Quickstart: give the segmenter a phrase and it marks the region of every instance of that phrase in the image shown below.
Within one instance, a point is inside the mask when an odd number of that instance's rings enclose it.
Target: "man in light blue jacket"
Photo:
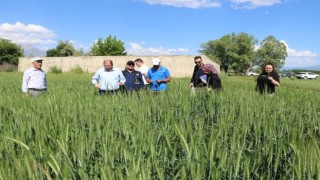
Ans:
[[[113,61],[109,59],[107,59],[103,61],[104,68],[99,69],[92,78],[92,83],[95,87],[95,88],[99,89],[99,94],[102,95],[106,94],[107,93],[117,93],[120,88],[120,86],[122,86],[125,84],[126,80],[124,76],[123,75],[121,70],[117,68],[113,68]]]

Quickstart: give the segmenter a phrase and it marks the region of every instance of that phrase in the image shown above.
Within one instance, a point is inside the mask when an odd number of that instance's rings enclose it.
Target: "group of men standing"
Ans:
[[[144,88],[145,86],[149,85],[151,90],[155,92],[166,91],[167,89],[167,83],[170,82],[171,78],[169,70],[167,68],[160,65],[161,61],[157,58],[152,59],[152,65],[154,65],[150,69],[144,64],[142,59],[139,58],[134,61],[129,60],[126,64],[125,70],[121,71],[120,69],[113,67],[113,61],[109,59],[103,61],[104,68],[99,69],[92,78],[92,84],[99,90],[99,94],[116,93],[122,89],[129,92],[137,91]],[[136,71],[134,68],[136,64],[140,68]]]
[[[151,69],[146,66],[141,58],[139,58],[134,61],[130,60],[126,64],[125,70],[121,71],[120,69],[113,67],[113,62],[110,58],[103,61],[103,68],[99,69],[93,76],[91,81],[94,86],[98,91],[100,95],[108,94],[112,93],[116,93],[122,89],[129,92],[137,91],[144,88],[149,85],[150,89],[156,93],[167,90],[167,83],[170,82],[171,78],[169,70],[165,67],[160,65],[162,61],[158,58],[152,58],[152,65]],[[22,88],[22,92],[29,96],[36,97],[43,92],[47,92],[47,88],[46,73],[42,69],[42,65],[43,59],[38,57],[32,59],[33,67],[25,71],[23,77]],[[135,70],[135,65],[138,66],[138,70]]]

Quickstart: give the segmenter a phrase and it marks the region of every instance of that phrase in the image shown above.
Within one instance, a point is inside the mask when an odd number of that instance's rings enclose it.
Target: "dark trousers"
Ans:
[[[118,89],[116,90],[99,90],[99,95],[113,94],[118,94],[116,93],[120,90]]]

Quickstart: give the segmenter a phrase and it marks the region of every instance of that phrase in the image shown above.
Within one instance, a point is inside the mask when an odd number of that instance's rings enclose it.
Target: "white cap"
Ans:
[[[36,57],[32,59],[32,62],[39,61],[43,61],[43,59],[39,57]]]
[[[156,58],[153,58],[152,61],[152,65],[160,65],[160,61],[161,63],[160,59]]]

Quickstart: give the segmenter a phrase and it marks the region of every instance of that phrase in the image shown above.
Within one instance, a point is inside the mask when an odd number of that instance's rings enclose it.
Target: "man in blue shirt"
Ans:
[[[41,69],[42,67],[43,58],[36,57],[32,59],[32,61],[33,67],[25,71],[23,75],[22,86],[22,92],[26,94],[28,96],[36,97],[42,92],[46,92],[47,88],[46,73]]]
[[[99,69],[92,78],[92,83],[95,87],[95,88],[99,89],[99,94],[102,95],[106,94],[107,93],[115,93],[119,90],[120,86],[124,85],[126,81],[126,80],[122,73],[120,69],[116,68],[113,68],[113,61],[109,59],[105,59],[103,63],[104,64],[104,68]]]
[[[169,70],[165,67],[160,65],[161,61],[159,60],[161,59],[155,58],[153,60],[152,58],[152,63],[153,67],[149,69],[147,75],[146,79],[147,81],[150,85],[150,89],[155,92],[164,91],[168,90],[167,89],[167,83],[170,82],[171,78]]]
[[[126,69],[123,71],[122,72],[124,76],[126,79],[125,86],[127,91],[131,92],[135,90],[138,90],[144,87],[144,81],[143,83],[142,73],[139,71],[137,71],[134,69],[135,65],[134,61],[130,61],[132,60],[128,61],[126,65]]]

